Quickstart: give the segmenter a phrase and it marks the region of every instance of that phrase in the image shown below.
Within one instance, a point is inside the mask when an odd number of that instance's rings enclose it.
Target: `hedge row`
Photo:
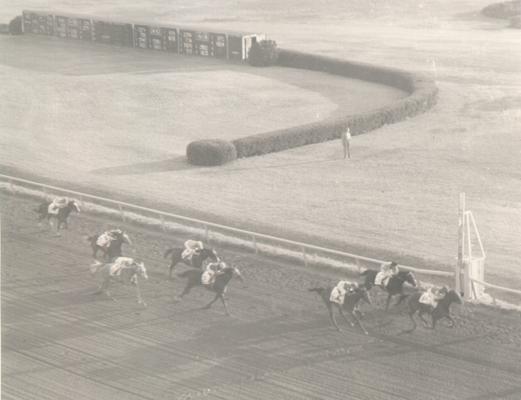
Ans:
[[[237,157],[241,158],[269,153],[309,144],[317,143],[339,138],[342,132],[349,126],[352,135],[356,135],[376,129],[384,125],[400,121],[426,111],[436,103],[438,90],[434,82],[422,76],[405,72],[397,69],[381,67],[367,64],[285,50],[280,50],[278,64],[287,67],[313,70],[377,83],[395,87],[410,93],[408,97],[397,101],[390,105],[369,112],[341,117],[290,128],[268,132],[237,139],[232,142],[237,150]]]
[[[236,149],[233,144],[227,141],[218,139],[212,139],[208,140],[203,140],[191,142],[187,148],[187,156],[188,162],[194,165],[211,166],[221,165],[227,163],[236,159],[237,157]]]
[[[516,0],[499,3],[495,3],[490,5],[486,7],[481,11],[484,15],[492,18],[507,19],[521,15],[521,0]]]

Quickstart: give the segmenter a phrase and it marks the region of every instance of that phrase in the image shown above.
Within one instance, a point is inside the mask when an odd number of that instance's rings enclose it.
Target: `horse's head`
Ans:
[[[225,274],[229,274],[232,276],[230,277],[235,277],[239,279],[242,282],[244,282],[244,279],[241,273],[238,268],[225,264],[225,266],[222,270],[222,273]]]
[[[238,268],[234,267],[233,268],[233,272],[234,276],[238,278],[241,282],[244,282],[244,279],[241,273]]]
[[[364,276],[365,282],[364,280],[364,285],[367,290],[370,290],[374,285],[375,278],[377,274],[377,271],[370,269],[365,269],[360,271],[360,275]]]
[[[410,284],[411,286],[416,287],[417,287],[418,284],[413,272],[411,271],[401,271],[398,273],[398,277],[404,282],[406,282]]]
[[[148,279],[148,277],[146,269],[143,262],[134,262],[135,273],[138,274],[136,275],[145,279]]]
[[[358,285],[354,288],[355,295],[356,293],[360,298],[360,299],[364,301],[368,304],[371,304],[371,301],[368,289],[366,289],[365,285],[360,285],[356,284]]]
[[[203,248],[200,252],[201,255],[203,259],[209,258],[214,262],[220,261],[216,251],[214,249],[210,248]]]
[[[123,243],[128,243],[126,244],[132,245],[130,238],[127,233],[119,229],[114,231],[113,231],[117,239],[118,240],[119,240]]]
[[[456,290],[452,289],[450,291],[449,289],[446,295],[445,294],[444,300],[445,300],[450,303],[463,304],[463,300],[459,293]]]
[[[79,213],[81,212],[79,204],[76,200],[69,200],[67,206],[71,211],[75,211]]]

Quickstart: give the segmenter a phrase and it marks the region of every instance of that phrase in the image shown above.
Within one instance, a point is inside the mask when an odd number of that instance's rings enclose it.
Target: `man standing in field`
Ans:
[[[350,144],[351,136],[350,129],[351,128],[347,127],[346,131],[343,132],[341,137],[343,146],[344,154],[344,160],[347,156],[350,160]]]

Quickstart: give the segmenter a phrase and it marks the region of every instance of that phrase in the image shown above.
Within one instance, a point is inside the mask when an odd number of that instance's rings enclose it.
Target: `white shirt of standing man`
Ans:
[[[345,157],[350,158],[350,146],[351,136],[350,129],[351,128],[347,127],[346,131],[343,132],[341,137],[343,146],[344,154],[344,159],[347,158]]]

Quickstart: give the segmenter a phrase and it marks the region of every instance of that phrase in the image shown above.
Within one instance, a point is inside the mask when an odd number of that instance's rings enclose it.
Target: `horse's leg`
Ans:
[[[226,315],[229,316],[230,316],[230,313],[228,309],[226,301],[222,293],[221,295],[219,295],[220,298],[224,306]]]
[[[218,293],[217,292],[213,300],[209,302],[206,306],[202,307],[204,309],[209,309],[215,301],[216,301],[220,298],[220,294]],[[226,306],[225,307],[226,309]]]
[[[365,335],[368,335],[368,333],[367,331],[362,324],[359,318],[356,314],[355,310],[353,308],[353,312],[352,310],[351,314],[354,318]]]
[[[181,298],[190,292],[190,290],[195,286],[189,282],[191,281],[188,281],[183,291],[178,297],[179,300]]]
[[[388,311],[389,306],[391,301],[392,295],[390,294],[389,293],[386,301],[386,304],[385,311]]]
[[[174,259],[173,257],[169,267],[169,278],[171,281],[172,277],[172,274],[177,263]]]
[[[444,317],[449,320],[450,324],[448,326],[451,328],[455,327],[455,322],[451,315],[449,314],[448,314]]]
[[[96,292],[94,293],[95,295],[104,293],[106,296],[114,301],[116,300],[111,296],[109,290],[108,292],[109,284],[109,279],[105,279],[101,284]]]
[[[416,322],[413,317],[417,310],[413,310],[408,313],[408,315],[413,324],[413,327],[410,329],[405,332],[411,332],[415,330],[417,326]]]
[[[148,307],[147,306],[146,302],[144,302],[142,297],[139,285],[139,281],[136,274],[136,286],[137,300],[138,304],[142,304],[144,307]]]
[[[406,297],[407,299],[407,295],[402,293],[401,293],[399,298],[395,305],[396,306],[398,306]]]
[[[420,308],[419,315],[419,316],[423,323],[425,327],[429,327],[429,325],[427,321],[423,316],[425,313],[425,311],[421,309]]]
[[[346,316],[342,309],[341,305],[337,304],[338,311],[345,321],[353,327],[354,325],[354,323],[346,317]]]
[[[336,329],[340,332],[341,332],[341,330],[338,325],[333,312],[333,308],[332,308],[331,304],[327,304],[327,306],[329,314],[330,320]]]

